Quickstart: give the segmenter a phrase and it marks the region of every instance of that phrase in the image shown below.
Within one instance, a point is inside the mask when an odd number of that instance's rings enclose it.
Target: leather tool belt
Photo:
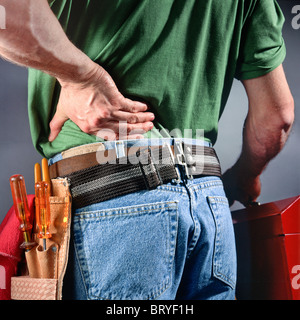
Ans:
[[[69,250],[71,214],[71,198],[67,179],[56,179],[52,181],[52,195],[50,198],[50,231],[52,235],[51,239],[46,239],[47,245],[47,250],[43,250],[43,239],[38,238],[35,228],[31,239],[36,242],[36,245],[28,251],[25,252],[26,264],[22,261],[19,265],[20,275],[11,278],[11,299],[16,300],[62,300],[62,293],[63,281],[67,267]],[[29,209],[34,212],[34,201]]]
[[[158,186],[175,180],[179,183],[180,179],[180,171],[184,173],[188,179],[204,176],[221,176],[221,171],[219,162],[216,154],[213,148],[204,146],[183,144],[182,142],[175,142],[174,146],[166,145],[160,146],[138,147],[132,147],[125,149],[125,157],[117,157],[115,149],[104,150],[82,154],[58,161],[49,167],[50,175],[51,178],[63,177],[68,179],[72,196],[72,201],[73,207],[78,208],[108,200],[123,195],[142,190],[149,190],[157,188]]]

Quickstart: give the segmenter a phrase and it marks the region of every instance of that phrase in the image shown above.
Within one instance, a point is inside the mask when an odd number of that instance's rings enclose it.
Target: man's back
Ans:
[[[196,129],[204,130],[205,139],[215,143],[217,135],[218,120],[226,103],[234,77],[245,79],[260,76],[274,69],[282,63],[285,55],[285,49],[281,34],[281,28],[284,20],[281,12],[273,0],[261,1],[238,1],[234,0],[220,1],[179,0],[151,1],[129,0],[131,1],[108,1],[70,2],[52,1],[52,9],[57,15],[71,41],[92,59],[107,70],[115,81],[120,92],[127,97],[146,102],[156,115],[155,128],[145,136],[150,137],[185,136],[184,130],[188,128],[190,137],[196,138]],[[97,137],[85,134],[70,120],[66,122],[58,138],[50,144],[47,140],[49,133],[49,123],[54,113],[60,90],[58,85],[53,89],[55,80],[37,70],[30,70],[29,102],[31,127],[34,142],[38,150],[48,157],[71,147],[96,141]]]

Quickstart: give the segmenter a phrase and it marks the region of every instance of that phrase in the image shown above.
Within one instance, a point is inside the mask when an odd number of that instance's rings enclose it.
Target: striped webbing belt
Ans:
[[[68,178],[74,207],[79,208],[92,204],[104,201],[127,194],[143,190],[151,190],[171,181],[180,182],[180,171],[183,172],[188,179],[204,176],[221,176],[221,171],[219,161],[213,148],[204,146],[186,145],[180,143],[173,146],[166,145],[162,146],[140,147],[132,147],[127,150],[126,156],[119,158],[116,155],[114,150],[106,150],[73,157],[59,161],[50,166],[50,174],[51,178],[62,177]]]

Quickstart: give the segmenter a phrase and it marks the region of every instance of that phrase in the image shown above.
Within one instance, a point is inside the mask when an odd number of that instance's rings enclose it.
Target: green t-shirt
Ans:
[[[285,55],[285,46],[282,37],[283,15],[276,1],[270,0],[89,0],[55,0],[50,2],[51,7],[71,41],[91,58],[107,70],[124,96],[137,100],[145,101],[156,115],[155,125],[151,137],[167,136],[176,133],[183,136],[186,128],[196,138],[196,129],[204,129],[205,139],[215,143],[217,136],[218,122],[227,101],[234,77],[240,79],[248,79],[261,76],[273,70],[283,62]],[[35,70],[29,70],[29,117],[33,142],[39,152],[48,157],[75,146],[100,141],[94,136],[83,133],[70,119],[65,123],[58,137],[51,144],[48,140],[49,124],[54,114],[60,91],[60,87],[57,81],[45,73]]]

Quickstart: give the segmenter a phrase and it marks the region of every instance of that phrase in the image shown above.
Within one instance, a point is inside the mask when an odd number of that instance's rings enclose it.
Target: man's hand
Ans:
[[[223,176],[223,181],[225,192],[229,202],[230,207],[236,201],[238,201],[246,207],[250,205],[254,201],[258,198],[261,192],[261,184],[259,176],[255,177],[248,177],[239,170],[238,165],[236,165],[226,171]]]
[[[124,97],[118,90],[114,82],[110,76],[103,68],[96,64],[93,64],[93,70],[83,79],[76,79],[76,82],[72,82],[60,81],[62,88],[56,112],[50,124],[51,134],[50,132],[49,141],[53,141],[59,133],[64,123],[70,118],[83,132],[96,135],[100,132],[100,137],[103,132],[115,132],[114,138],[119,140],[121,131],[123,138],[139,138],[144,133],[152,129],[153,126],[154,114],[150,112],[145,112],[148,108],[146,104],[141,102],[131,100]]]

